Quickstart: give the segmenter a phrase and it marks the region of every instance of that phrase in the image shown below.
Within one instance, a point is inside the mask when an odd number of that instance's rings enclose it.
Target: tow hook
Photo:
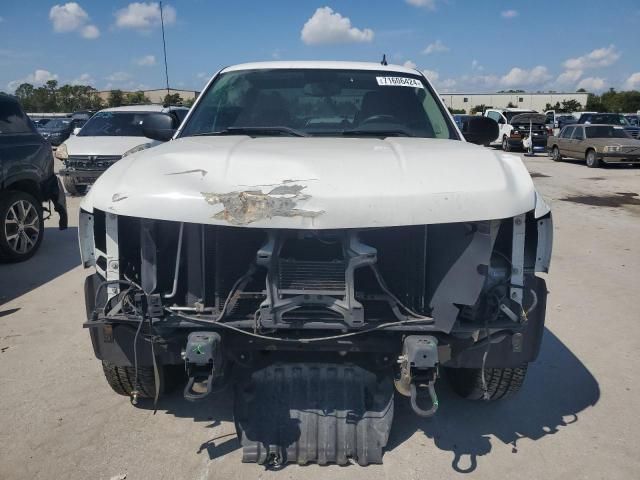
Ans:
[[[189,378],[184,390],[184,399],[191,401],[195,401],[203,399],[212,392],[212,388],[215,380],[222,375],[222,363],[221,338],[219,334],[215,332],[193,332],[189,334],[186,347],[182,354],[185,364],[186,371]],[[198,388],[194,390],[196,383]]]
[[[422,417],[429,417],[435,414],[439,405],[434,386],[438,375],[438,357],[437,338],[430,336],[422,336],[414,335],[404,338],[402,354],[398,360],[400,367],[400,378],[395,381],[396,389],[403,395],[410,397],[411,407],[416,414]],[[431,406],[425,409],[419,405],[419,399],[425,397],[421,392],[427,391]]]

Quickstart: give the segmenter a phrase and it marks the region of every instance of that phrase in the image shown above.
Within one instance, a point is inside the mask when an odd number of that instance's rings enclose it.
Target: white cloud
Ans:
[[[565,85],[574,84],[582,77],[583,71],[579,69],[577,70],[567,70],[560,74],[555,82],[560,85]]]
[[[409,60],[408,60],[403,63],[404,68],[405,67],[411,69],[416,69],[417,66],[413,61]]]
[[[374,37],[374,31],[368,28],[360,29],[352,26],[351,21],[348,17],[344,17],[339,13],[334,11],[329,7],[321,7],[316,10],[312,17],[307,20],[302,29],[301,34],[301,38],[304,43],[308,45],[371,42]]]
[[[82,28],[81,33],[82,37],[83,37],[87,39],[95,39],[99,37],[100,36],[100,32],[98,28],[94,25],[88,25]]]
[[[86,11],[76,2],[69,2],[63,5],[55,5],[50,9],[49,18],[52,22],[54,31],[58,33],[67,33],[76,31],[80,33],[83,38],[90,39],[94,39],[100,37],[100,30],[94,25],[88,25],[90,18]]]
[[[444,92],[448,92],[455,88],[458,82],[454,79],[449,78],[441,81],[437,83],[437,86],[440,91]]]
[[[551,77],[546,67],[542,66],[537,66],[530,70],[522,69],[518,67],[514,67],[505,75],[501,77],[500,84],[506,87],[518,87],[541,84],[549,80]]]
[[[95,79],[88,73],[84,73],[70,82],[73,85],[91,85],[95,84]]]
[[[430,44],[424,49],[422,53],[428,55],[434,53],[448,52],[450,49],[439,40],[437,40],[437,41]]]
[[[406,0],[406,4],[407,3],[413,6],[418,7],[424,8],[432,11],[436,9],[436,0]]]
[[[627,78],[624,84],[623,83],[623,88],[629,90],[640,90],[640,72],[635,72]]]
[[[502,18],[509,19],[511,19],[517,17],[519,14],[519,12],[515,10],[511,9],[503,11],[501,13]]]
[[[116,26],[122,28],[129,28],[134,29],[147,30],[153,27],[160,25],[161,21],[161,17],[159,3],[155,2],[135,2],[115,12],[116,20]],[[176,22],[176,9],[169,5],[165,5],[163,8],[164,25],[170,25]]]
[[[43,69],[37,69],[32,73],[23,78],[14,80],[8,83],[7,87],[9,91],[14,91],[20,84],[25,83],[29,83],[35,86],[40,86],[50,80],[58,80],[58,75]]]
[[[139,66],[154,66],[156,63],[156,59],[154,55],[145,55],[145,56],[138,58],[134,59],[134,63]]]
[[[606,83],[605,79],[598,77],[588,77],[583,79],[577,84],[576,88],[580,90],[582,88],[588,91],[595,92],[603,91],[606,87]]]
[[[110,83],[111,82],[119,83],[127,81],[131,79],[131,75],[125,72],[119,72],[115,72],[106,77],[106,81],[107,79]]]
[[[196,78],[201,79],[206,79],[210,77],[210,75],[204,72],[199,72],[196,76]]]
[[[567,59],[563,64],[567,70],[584,70],[590,68],[608,67],[614,63],[619,59],[621,54],[617,50],[613,44],[606,47],[596,49],[587,54],[574,58]]]

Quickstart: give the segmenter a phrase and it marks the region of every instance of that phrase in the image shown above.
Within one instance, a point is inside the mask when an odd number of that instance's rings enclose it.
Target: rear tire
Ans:
[[[528,365],[526,364],[515,368],[485,368],[485,378],[489,400],[492,401],[510,397],[517,393],[524,383]],[[454,391],[460,396],[466,399],[473,400],[482,400],[484,392],[482,386],[481,373],[482,369],[456,368],[447,369],[447,376]]]
[[[554,146],[552,149],[551,156],[552,160],[556,162],[562,161],[562,156],[557,146]]]
[[[73,196],[80,196],[86,194],[87,190],[87,185],[77,184],[73,177],[66,176],[62,178],[64,187],[69,194]]]
[[[602,164],[601,160],[597,158],[597,153],[593,150],[588,150],[585,158],[587,167],[592,168],[597,168],[601,166]]]
[[[103,372],[108,383],[115,393],[125,396],[130,396],[135,387],[135,367],[117,366],[109,362],[102,361]],[[166,393],[175,389],[179,384],[183,376],[179,374],[185,370],[179,366],[158,366],[160,382],[160,393]],[[155,398],[155,379],[153,367],[143,366],[145,367],[138,367],[138,397],[143,398]]]
[[[9,191],[0,194],[0,260],[10,262],[19,262],[31,258],[39,249],[44,233],[44,223],[42,206],[32,195],[19,191]]]

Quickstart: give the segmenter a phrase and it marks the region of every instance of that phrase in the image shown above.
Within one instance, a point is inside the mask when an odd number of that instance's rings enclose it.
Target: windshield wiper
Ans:
[[[406,130],[399,128],[397,129],[381,129],[377,130],[371,129],[354,129],[344,130],[340,133],[345,136],[360,136],[358,135],[367,136],[376,136],[380,137],[399,136],[413,137],[414,135]]]
[[[284,134],[297,137],[309,137],[307,133],[285,126],[250,126],[245,127],[229,127],[219,131],[212,132],[198,133],[191,136],[204,136],[227,135],[269,135],[278,134],[276,135]]]

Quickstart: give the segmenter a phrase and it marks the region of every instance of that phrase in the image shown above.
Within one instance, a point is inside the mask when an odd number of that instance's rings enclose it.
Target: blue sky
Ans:
[[[164,2],[170,82],[172,87],[200,90],[210,75],[222,66],[256,60],[289,59],[379,61],[385,52],[390,62],[410,65],[425,71],[440,91],[477,92],[507,89],[573,91],[581,86],[592,92],[610,88],[640,88],[640,2],[636,0],[585,1],[419,0],[308,0],[252,1],[174,0]],[[35,0],[1,0],[0,5],[0,90],[12,91],[22,80],[37,84],[53,77],[62,83],[89,83],[100,89],[119,88],[128,89],[164,87],[162,48],[157,2],[82,0],[71,2]]]

